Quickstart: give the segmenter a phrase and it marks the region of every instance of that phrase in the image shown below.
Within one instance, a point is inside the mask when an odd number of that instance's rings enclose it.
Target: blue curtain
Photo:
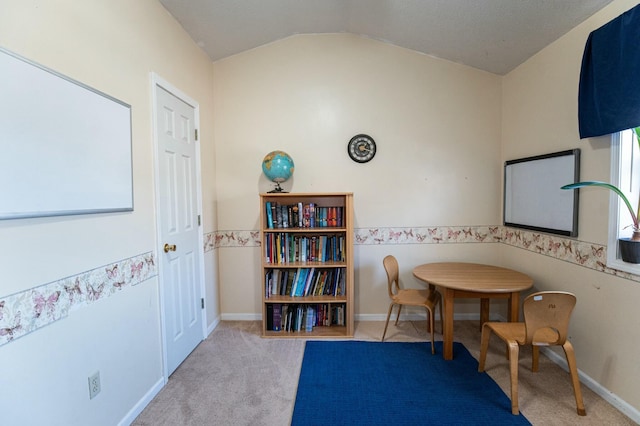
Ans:
[[[640,5],[638,5],[591,33],[588,38],[583,56],[579,87],[579,130],[581,138],[605,135],[640,126]]]

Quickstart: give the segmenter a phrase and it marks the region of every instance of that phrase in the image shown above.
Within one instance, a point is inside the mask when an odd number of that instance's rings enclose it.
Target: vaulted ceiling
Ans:
[[[323,33],[351,33],[382,41],[501,75],[505,74],[608,4],[613,0],[159,0],[181,24],[194,40],[214,61],[296,34]]]

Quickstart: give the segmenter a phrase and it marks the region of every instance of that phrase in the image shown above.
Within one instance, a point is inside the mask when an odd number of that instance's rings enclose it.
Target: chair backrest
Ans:
[[[393,300],[394,295],[398,293],[399,287],[398,281],[399,273],[399,268],[398,263],[395,257],[391,255],[387,255],[383,260],[383,264],[388,278],[388,287],[389,297]]]
[[[531,294],[523,301],[523,312],[526,331],[525,344],[550,345],[563,345],[567,338],[569,322],[573,309],[576,303],[576,297],[572,293],[556,291],[545,291]]]

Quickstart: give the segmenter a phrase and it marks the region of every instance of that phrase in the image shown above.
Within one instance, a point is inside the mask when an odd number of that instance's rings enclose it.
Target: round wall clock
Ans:
[[[376,145],[374,140],[369,135],[363,134],[359,134],[350,139],[347,147],[350,158],[354,161],[360,163],[365,163],[373,159],[376,153]]]

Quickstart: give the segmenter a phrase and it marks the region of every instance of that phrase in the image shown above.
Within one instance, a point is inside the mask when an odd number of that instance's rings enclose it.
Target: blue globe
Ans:
[[[268,179],[279,184],[289,179],[292,175],[294,171],[294,163],[291,157],[285,152],[277,150],[269,153],[263,158],[262,167],[263,172],[267,177]]]

